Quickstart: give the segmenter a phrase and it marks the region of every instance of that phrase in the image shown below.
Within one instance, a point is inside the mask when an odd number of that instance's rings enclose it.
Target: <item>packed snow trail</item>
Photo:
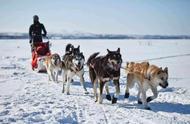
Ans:
[[[190,93],[188,76],[184,72],[182,76],[180,72],[184,70],[188,67],[181,67],[182,69],[172,73],[172,69],[178,69],[178,67],[173,65],[179,61],[170,59],[170,63],[165,60],[161,60],[159,64],[163,65],[168,64],[170,71],[170,78],[169,80],[170,84],[168,88],[164,89],[159,88],[159,92],[158,97],[150,103],[151,110],[144,110],[141,105],[137,105],[137,89],[135,88],[130,90],[130,95],[129,99],[124,99],[124,95],[126,80],[126,75],[123,69],[121,72],[120,85],[121,93],[117,104],[111,104],[111,102],[105,99],[105,90],[104,93],[104,99],[101,105],[94,102],[92,86],[88,74],[88,69],[85,68],[86,71],[84,75],[88,91],[91,93],[84,96],[82,87],[80,85],[79,80],[76,76],[70,88],[71,95],[66,95],[62,93],[62,79],[59,75],[59,83],[49,82],[46,74],[33,72],[30,66],[30,54],[27,44],[23,44],[23,41],[9,42],[0,41],[0,46],[5,45],[0,51],[0,84],[1,88],[0,93],[0,123],[75,123],[73,124],[82,123],[101,123],[105,124],[109,123],[128,123],[132,124],[143,123],[155,124],[181,123],[190,124]],[[54,43],[53,51],[65,49],[58,44],[64,44],[69,43],[58,41]],[[85,50],[85,47],[93,47],[93,45],[89,45],[84,41],[81,42],[69,41],[74,44],[80,44]],[[124,41],[117,43],[123,46],[122,44],[133,47],[130,42]],[[112,94],[115,90],[115,86],[111,83],[109,87]],[[176,86],[182,81],[182,85],[186,84],[187,88]],[[99,41],[89,41],[89,44],[101,43]],[[163,46],[172,46],[173,44],[169,41],[168,45],[164,43]],[[114,41],[109,41],[105,42],[102,42],[102,46],[107,44],[107,42],[112,42],[116,44]],[[86,58],[93,52],[87,51]],[[184,56],[183,60],[189,60],[188,56]],[[143,58],[152,58],[145,54]],[[180,66],[188,65],[188,61],[187,62]],[[158,47],[152,43],[154,49]],[[189,51],[184,48],[184,53]],[[151,96],[151,91],[147,93]],[[153,49],[150,45],[148,48]],[[105,47],[113,47],[112,45]],[[124,52],[122,55],[128,54]]]

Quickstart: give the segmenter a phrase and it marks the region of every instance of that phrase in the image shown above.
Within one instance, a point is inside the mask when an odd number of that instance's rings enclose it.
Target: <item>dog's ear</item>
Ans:
[[[107,49],[107,52],[110,53],[110,51],[111,50]]]
[[[162,67],[160,67],[158,73],[157,72],[158,75],[162,73],[163,72]]]
[[[142,62],[148,66],[150,65],[148,61],[144,61],[146,62]]]
[[[79,44],[77,48],[80,49],[80,45]]]
[[[73,50],[74,49],[74,45],[71,44],[70,48]]]
[[[164,69],[164,73],[165,71],[168,75],[168,67],[165,67]]]
[[[83,56],[84,56],[83,52],[80,52],[80,55]]]
[[[119,49],[118,47],[117,52],[120,53],[120,48]]]

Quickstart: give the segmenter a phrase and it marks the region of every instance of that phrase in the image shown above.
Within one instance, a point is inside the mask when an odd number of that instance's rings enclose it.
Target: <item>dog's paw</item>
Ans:
[[[89,94],[89,92],[87,91],[85,91],[84,94]]]
[[[124,98],[128,98],[129,97],[129,93],[125,93],[125,94]]]
[[[111,101],[111,97],[108,93],[108,95],[106,95],[106,99],[110,101]]]
[[[151,108],[147,106],[148,107],[143,108],[146,110],[151,110]]]
[[[146,100],[148,101],[146,102],[149,102],[153,100],[152,97],[148,97]]]
[[[62,93],[66,92],[65,91],[65,87],[63,85]]]
[[[118,103],[117,102],[117,97],[116,99],[113,95],[112,100],[112,104]]]
[[[138,104],[142,104],[142,101],[140,100],[138,100]]]
[[[103,100],[98,100],[98,103],[101,104],[102,104]]]
[[[69,91],[68,93],[67,91],[66,95],[70,95]]]

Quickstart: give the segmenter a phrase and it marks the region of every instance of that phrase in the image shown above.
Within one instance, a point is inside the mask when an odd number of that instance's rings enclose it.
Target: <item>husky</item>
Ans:
[[[66,45],[65,54],[70,55],[75,55],[79,53],[80,53],[80,46],[79,44],[77,48],[76,48],[71,44],[70,43]],[[64,60],[64,57],[63,58]]]
[[[149,65],[149,63],[147,62],[138,63],[130,62],[131,63],[127,63],[126,69],[127,75],[127,81],[125,93],[125,98],[128,98],[129,96],[129,88],[135,87],[134,86],[134,84],[137,83],[138,87],[138,95],[137,93],[138,104],[143,104],[145,109],[151,110],[150,109],[150,107],[146,104],[149,102],[156,98],[157,98],[158,94],[157,87],[160,86],[165,89],[168,85],[168,68],[166,67],[163,69],[158,67],[154,65]],[[146,97],[146,91],[150,88],[153,93],[153,96]],[[140,95],[142,95],[142,98],[140,98]]]
[[[59,55],[55,53],[56,54],[53,54],[49,56],[48,55],[45,59],[45,66],[48,74],[48,78],[50,82],[51,80],[57,83],[58,83],[58,75],[59,71],[61,68],[61,63],[62,65],[61,59]]]
[[[72,53],[68,53],[66,52],[63,59],[62,64],[62,68],[64,72],[63,75],[63,88],[62,93],[64,93],[65,91],[65,86],[64,86],[66,82],[66,93],[68,96],[70,93],[70,84],[72,81],[72,79],[75,75],[79,77],[80,79],[81,86],[83,87],[85,95],[86,94],[88,94],[88,92],[86,88],[84,82],[85,84],[84,77],[84,66],[85,58],[82,52],[80,52],[80,46],[79,46],[76,48],[73,47]]]
[[[71,44],[67,44],[66,46],[65,53],[68,54],[72,54],[74,49],[74,46]]]
[[[99,52],[92,54],[89,58],[87,62],[87,64],[89,68],[89,73],[92,84],[93,82],[93,87],[95,99],[95,102],[99,101],[97,102],[102,105],[103,99],[102,97],[104,85],[105,85],[107,95],[106,96],[107,99],[113,102],[112,103],[112,104],[117,103],[117,100],[119,96],[120,90],[120,85],[119,81],[120,77],[120,70],[122,62],[122,58],[120,52],[120,48],[118,48],[117,51],[109,51],[111,50],[107,49],[107,55],[103,56],[96,56],[100,53]],[[109,81],[111,81],[112,79],[116,89],[116,90],[115,94],[111,98],[108,87]],[[98,98],[97,91],[97,84],[99,84],[99,88],[100,92],[99,91],[99,96]]]

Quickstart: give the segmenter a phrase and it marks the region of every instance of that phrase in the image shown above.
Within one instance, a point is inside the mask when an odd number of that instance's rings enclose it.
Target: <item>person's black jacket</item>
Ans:
[[[42,35],[45,36],[46,36],[47,32],[43,24],[39,22],[35,22],[37,23],[32,24],[29,29],[29,31],[30,43],[33,42],[42,42]],[[43,30],[43,35],[42,33]]]

